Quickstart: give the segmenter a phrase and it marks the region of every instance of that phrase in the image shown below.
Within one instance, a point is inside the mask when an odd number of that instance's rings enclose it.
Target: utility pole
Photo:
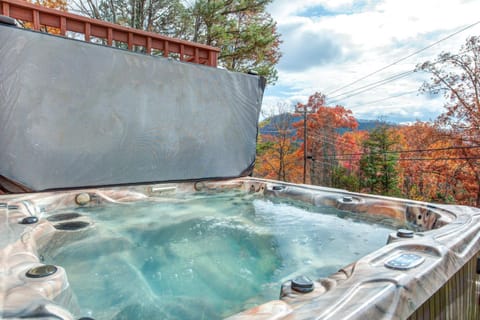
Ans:
[[[307,106],[304,106],[303,110],[304,118],[304,153],[303,172],[303,184],[307,183],[306,182],[306,171],[307,153]]]
[[[309,97],[307,104],[297,103],[295,107],[295,112],[298,113],[303,112],[304,124],[304,145],[303,182],[305,185],[306,181],[306,167],[307,159],[312,159],[312,164],[314,160],[313,155],[307,156],[307,139],[308,135],[307,128],[308,128],[307,123],[308,120],[307,113],[316,113],[320,106],[324,105],[325,101],[325,96],[317,92],[313,95]]]
[[[301,104],[297,104],[295,107],[295,112],[299,113],[303,111],[304,125],[304,131],[303,135],[304,139],[304,146],[303,167],[303,184],[307,183],[306,182],[306,173],[307,153],[307,122],[308,118],[307,117],[307,113],[312,113],[313,109],[308,110],[309,106]]]

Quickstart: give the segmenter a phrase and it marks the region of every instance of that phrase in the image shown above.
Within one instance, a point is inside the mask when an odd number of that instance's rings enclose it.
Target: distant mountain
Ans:
[[[384,124],[384,123],[377,120],[373,120],[357,119],[358,125],[357,131],[370,131],[382,124]],[[338,131],[342,134],[347,131],[352,131],[351,129],[343,128]],[[395,124],[390,123],[386,123],[390,126],[394,126]]]
[[[296,135],[296,130],[292,124],[303,120],[303,116],[287,113],[283,113],[285,114],[276,115],[268,118],[260,122],[260,134],[276,135],[277,129],[279,123],[290,123],[291,136]],[[362,131],[370,131],[381,124],[383,123],[377,120],[373,120],[357,119],[358,125],[357,130]],[[337,131],[341,134],[352,130],[347,128],[342,128]],[[389,125],[396,126],[392,122],[387,124]]]
[[[303,118],[302,116],[298,116],[290,113],[284,113],[282,114],[273,116],[266,119],[260,122],[260,126],[259,130],[260,134],[276,135],[279,126],[282,126],[282,123],[289,123],[289,130],[291,130],[291,136],[296,135],[296,128],[293,127],[293,124],[302,120]]]

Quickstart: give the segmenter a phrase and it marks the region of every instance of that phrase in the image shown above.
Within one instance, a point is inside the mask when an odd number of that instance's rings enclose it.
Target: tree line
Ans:
[[[317,92],[310,96],[307,103],[298,103],[293,114],[284,111],[289,108],[285,105],[279,106],[281,116],[271,117],[261,124],[273,129],[259,136],[255,176],[299,183],[303,181],[303,162],[306,158],[306,183],[355,191],[402,197],[417,200],[480,206],[480,37],[470,37],[457,54],[443,53],[434,60],[419,64],[416,68],[416,72],[427,72],[431,77],[430,81],[424,83],[420,90],[432,94],[442,94],[445,98],[444,112],[433,122],[417,122],[410,125],[392,125],[380,122],[372,131],[357,131],[358,123],[351,111],[342,106],[325,106],[325,95]],[[306,114],[307,121],[299,120]],[[305,126],[307,134],[305,139]]]

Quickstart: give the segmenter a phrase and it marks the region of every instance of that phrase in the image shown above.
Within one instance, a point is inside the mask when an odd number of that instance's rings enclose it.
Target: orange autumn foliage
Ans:
[[[340,141],[340,135],[338,131],[341,128],[354,129],[358,128],[358,124],[351,111],[339,105],[331,107],[325,105],[325,96],[317,92],[309,97],[307,104],[298,103],[296,107],[297,112],[301,115],[304,110],[308,111],[307,120],[307,156],[310,160],[308,164],[308,174],[310,183],[315,185],[332,186],[332,180],[335,169],[338,165],[338,161],[336,157],[337,152],[336,148]],[[297,139],[302,141],[298,152],[298,156],[304,158],[304,119],[294,124],[297,129]]]
[[[408,152],[401,153],[399,161],[402,193],[405,197],[418,200],[440,202],[448,202],[475,206],[477,197],[479,192],[478,173],[479,168],[476,164],[480,156],[480,149],[467,143],[459,136],[439,128],[433,124],[418,122],[412,125],[397,127],[397,131],[401,137],[401,149]]]
[[[454,197],[460,201],[468,194],[467,198],[473,197],[473,204],[480,207],[480,157],[479,153],[480,143],[480,76],[478,78],[480,62],[480,36],[470,36],[457,53],[442,52],[434,61],[427,61],[418,65],[416,70],[429,73],[431,78],[422,85],[421,90],[433,94],[443,94],[445,101],[444,107],[445,111],[437,119],[435,123],[439,130],[448,134],[454,144],[461,147],[449,153],[457,158],[455,164],[449,163],[457,168],[452,174],[456,182],[461,182],[455,184],[455,188],[460,188],[462,192],[452,191]]]
[[[269,122],[263,124],[270,125],[271,131],[259,136],[258,141],[257,156],[254,175],[270,179],[293,182],[298,183],[302,181],[302,177],[303,169],[300,162],[301,161],[296,152],[298,147],[295,142],[292,136],[292,123],[295,121],[292,115],[281,110],[282,113],[271,118]],[[285,106],[279,106],[280,110]]]
[[[339,137],[337,147],[337,153],[339,161],[339,164],[346,168],[348,172],[358,175],[360,166],[359,162],[361,158],[362,148],[362,144],[368,136],[368,131],[346,131],[343,135]]]
[[[468,143],[460,136],[440,128],[432,123],[419,122],[409,125],[393,126],[389,129],[392,135],[397,137],[397,142],[392,152],[398,155],[397,171],[399,195],[405,198],[422,201],[444,203],[452,203],[476,206],[476,200],[479,192],[478,173],[479,168],[477,164],[480,157],[480,148]],[[257,157],[256,175],[266,178],[296,182],[301,182],[303,167],[303,142],[301,138],[303,123],[297,123],[290,128],[297,127],[297,137],[292,137],[289,129],[285,129],[282,139],[278,136],[264,136],[261,141],[271,143],[270,149]],[[370,135],[367,131],[347,131],[341,135],[333,136],[335,140],[325,141],[334,143],[335,148],[332,152],[332,157],[324,157],[329,161],[336,161],[337,168],[343,168],[345,174],[359,177],[360,160],[364,152],[362,145]],[[312,137],[308,145],[320,142]],[[311,175],[312,169],[308,166],[307,174]],[[350,190],[355,190],[356,185],[352,185]],[[341,186],[349,190],[349,185]],[[315,127],[308,126],[314,132]],[[279,155],[284,154],[283,161]],[[279,177],[279,171],[284,173]],[[296,143],[297,138],[301,143]],[[307,163],[311,166],[311,160]]]
[[[291,140],[286,140],[279,142],[277,137],[267,135],[261,138],[265,142],[269,141],[273,142],[273,146],[268,149],[264,153],[257,156],[255,171],[255,175],[263,178],[298,183],[302,183],[302,177],[303,169],[301,165],[301,160],[296,153],[291,151],[296,150],[292,144]]]

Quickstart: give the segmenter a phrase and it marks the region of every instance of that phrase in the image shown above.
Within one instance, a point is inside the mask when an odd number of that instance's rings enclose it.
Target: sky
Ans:
[[[309,96],[317,91],[327,95],[327,105],[341,105],[351,110],[357,119],[385,120],[390,122],[403,123],[433,120],[444,111],[445,97],[418,93],[422,83],[429,79],[429,75],[421,72],[412,72],[417,64],[434,59],[442,52],[459,52],[467,37],[480,34],[480,0],[295,0],[274,0],[267,9],[276,22],[283,43],[280,48],[283,55],[277,66],[278,80],[274,86],[268,85],[265,93],[262,108],[264,116],[276,113],[286,107],[292,110],[297,102],[306,103]]]

